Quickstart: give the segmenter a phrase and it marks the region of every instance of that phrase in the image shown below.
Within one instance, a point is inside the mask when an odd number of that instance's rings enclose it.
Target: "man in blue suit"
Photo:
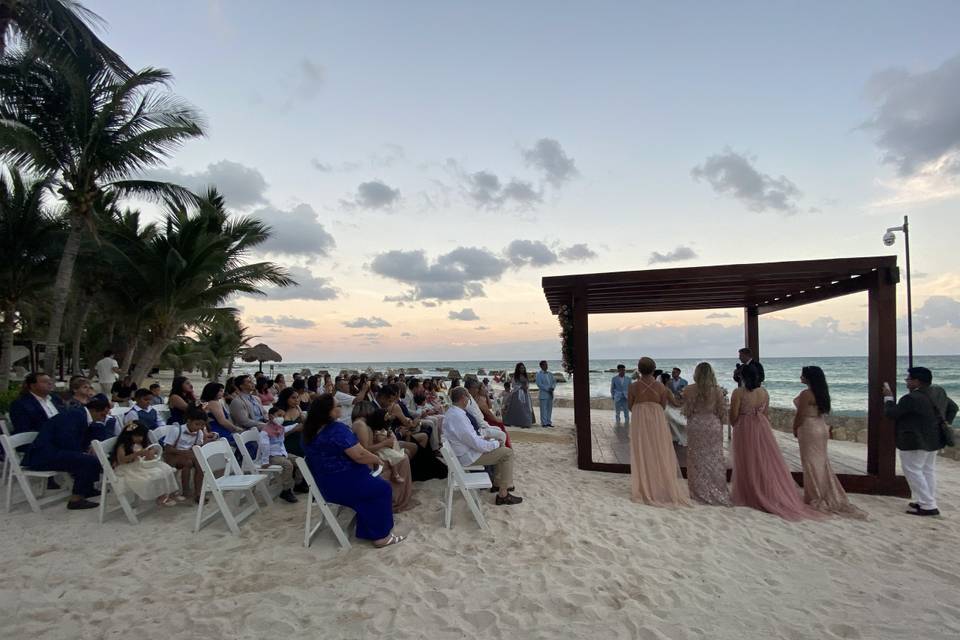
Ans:
[[[82,408],[68,410],[55,416],[43,424],[37,437],[25,456],[24,464],[32,470],[69,472],[74,480],[74,487],[66,508],[71,510],[96,508],[98,504],[86,499],[96,494],[94,484],[99,478],[101,467],[95,455],[88,452],[93,439],[102,440],[108,438],[104,421],[109,411],[109,402],[101,397],[94,397]]]
[[[19,433],[31,431],[39,431],[42,425],[49,419],[63,411],[64,407],[62,400],[53,393],[53,382],[48,374],[40,373],[30,373],[25,378],[22,390],[18,398],[11,403],[9,413],[14,433]]]

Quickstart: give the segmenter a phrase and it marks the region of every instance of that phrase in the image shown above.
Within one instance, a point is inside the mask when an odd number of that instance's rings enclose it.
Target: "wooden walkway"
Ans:
[[[592,459],[596,462],[630,464],[629,444],[629,427],[623,426],[617,427],[609,421],[593,419],[591,428],[593,439]],[[833,469],[836,474],[866,475],[866,447],[862,446],[862,459],[856,455],[858,451],[849,451],[850,447],[844,447],[845,451],[840,451],[838,447],[828,448]],[[802,471],[797,440],[790,434],[774,431],[781,450],[788,465],[792,471]],[[686,448],[676,445],[678,460],[684,467]],[[724,445],[728,467],[730,463],[729,441],[725,438]]]

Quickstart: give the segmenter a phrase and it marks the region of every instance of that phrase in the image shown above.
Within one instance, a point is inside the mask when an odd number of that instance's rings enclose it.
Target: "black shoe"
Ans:
[[[97,508],[100,504],[84,499],[76,501],[69,501],[67,504],[67,509],[72,510],[81,510]]]
[[[47,483],[47,490],[60,490],[61,486],[57,483],[53,477],[49,477]]]
[[[508,493],[506,497],[497,496],[495,501],[496,505],[512,505],[522,503],[523,499],[522,497],[512,495]]]
[[[280,498],[289,503],[295,503],[299,502],[298,498],[293,494],[292,490],[289,489],[282,491],[279,495]]]
[[[309,493],[309,485],[305,482],[301,482],[296,485],[292,490],[296,493],[304,494]]]
[[[499,487],[494,486],[490,488],[490,493],[498,493],[499,491]],[[512,486],[508,488],[508,492],[514,491],[515,487]]]
[[[920,508],[920,507],[919,503],[915,502],[910,502],[909,504],[908,502],[908,507],[915,510]]]
[[[911,510],[906,512],[907,514],[919,516],[939,516],[940,514],[939,509],[923,509],[918,506],[915,510]]]

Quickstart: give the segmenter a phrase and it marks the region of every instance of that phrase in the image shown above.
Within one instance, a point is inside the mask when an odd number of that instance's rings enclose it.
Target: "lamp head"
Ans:
[[[896,239],[896,237],[893,231],[888,230],[883,236],[883,242],[885,246],[894,246]]]

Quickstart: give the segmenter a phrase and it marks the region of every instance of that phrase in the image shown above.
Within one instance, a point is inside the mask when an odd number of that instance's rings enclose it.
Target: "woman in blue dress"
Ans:
[[[229,411],[223,402],[225,385],[215,382],[210,382],[205,385],[201,393],[200,404],[205,408],[210,430],[218,434],[221,439],[225,439],[231,447],[236,446],[233,437],[233,433],[240,433],[244,430],[233,423],[230,419]]]
[[[362,446],[349,426],[340,421],[340,406],[331,394],[322,394],[312,401],[304,427],[303,443],[306,462],[325,500],[354,509],[357,515],[356,537],[371,540],[376,548],[388,546],[404,541],[404,536],[393,535],[392,487],[385,479],[371,476],[369,465],[380,465],[380,459]]]

